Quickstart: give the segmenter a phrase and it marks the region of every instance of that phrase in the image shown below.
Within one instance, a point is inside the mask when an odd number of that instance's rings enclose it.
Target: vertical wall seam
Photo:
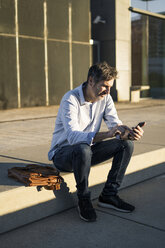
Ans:
[[[47,3],[45,0],[43,4],[44,12],[44,45],[45,61],[45,83],[46,99],[46,106],[49,106],[49,89],[48,74],[48,43],[47,45],[48,35],[47,20]]]
[[[21,108],[21,97],[20,82],[20,67],[19,52],[19,32],[18,17],[18,0],[15,0],[15,25],[16,41],[16,63],[17,79],[17,94],[18,104],[18,108]]]
[[[69,5],[69,10],[68,8],[69,14],[69,64],[70,80],[70,90],[74,89],[73,88],[73,66],[72,62],[73,64],[72,53],[72,6],[70,2]]]
[[[93,62],[92,59],[92,52],[93,44],[90,44],[91,36],[91,16],[90,5],[89,7],[89,45],[90,43],[89,48],[89,65],[91,66]]]

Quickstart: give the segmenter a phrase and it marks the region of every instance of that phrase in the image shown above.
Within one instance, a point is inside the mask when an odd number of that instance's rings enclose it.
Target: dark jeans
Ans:
[[[127,141],[115,139],[111,139],[109,140],[103,141],[96,143],[92,146],[83,143],[79,144],[66,146],[62,148],[58,148],[58,149],[53,159],[54,164],[59,171],[68,172],[74,172],[76,183],[78,197],[84,197],[90,194],[88,187],[88,178],[90,170],[91,165],[95,165],[102,162],[107,160],[113,157],[112,167],[109,172],[102,194],[105,195],[116,195],[123,179],[126,169],[128,165],[133,152],[133,142],[128,140]]]

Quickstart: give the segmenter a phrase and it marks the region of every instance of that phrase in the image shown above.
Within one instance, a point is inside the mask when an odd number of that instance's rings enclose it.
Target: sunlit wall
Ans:
[[[79,1],[75,0],[0,0],[0,109],[35,106],[59,104],[64,93],[80,84],[86,80],[87,71],[90,65],[91,58],[90,55],[90,18],[90,0]]]

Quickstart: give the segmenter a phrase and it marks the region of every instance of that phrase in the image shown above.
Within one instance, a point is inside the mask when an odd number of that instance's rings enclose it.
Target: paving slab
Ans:
[[[79,219],[78,213],[76,208],[71,209],[25,226],[11,231],[1,235],[0,240],[1,248],[14,248],[18,247],[25,248],[34,248],[38,247],[43,248],[54,248],[77,247],[81,248],[88,247],[93,248],[97,247],[110,248],[121,248],[125,247],[130,248],[134,247],[135,248],[143,247],[148,248],[165,248],[165,226],[163,221],[164,213],[164,202],[162,205],[162,187],[165,187],[165,179],[158,177],[157,178],[141,183],[123,190],[120,192],[123,197],[136,205],[136,211],[130,214],[119,214],[115,211],[105,211],[97,207],[97,212],[98,218],[97,222],[91,223],[87,223]]]
[[[128,189],[122,189],[119,194],[121,198],[132,204],[136,207],[135,211],[133,213],[129,213],[126,215],[123,213],[115,211],[115,210],[103,208],[97,206],[97,201],[95,201],[95,207],[101,211],[103,211],[110,214],[131,220],[138,223],[142,223],[153,228],[159,229],[164,231],[165,233],[165,210],[164,212],[165,206],[165,172],[164,174],[146,181],[127,188]],[[164,238],[165,240],[165,235]]]
[[[21,108],[4,110],[0,110],[0,117],[1,115],[0,123],[5,122],[10,122],[23,120],[38,119],[50,117],[55,117],[57,114],[59,106],[57,105],[53,105],[55,106],[43,106],[37,107]]]

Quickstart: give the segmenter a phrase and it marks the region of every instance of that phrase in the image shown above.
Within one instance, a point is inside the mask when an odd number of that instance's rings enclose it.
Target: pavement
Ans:
[[[67,208],[48,215],[37,220],[31,220],[28,224],[29,215],[26,215],[27,221],[25,225],[19,225],[1,233],[0,238],[0,247],[3,248],[17,247],[26,248],[40,247],[47,248],[55,247],[59,248],[72,247],[101,247],[105,248],[142,247],[165,248],[165,188],[165,161],[161,159],[165,157],[164,151],[165,145],[165,134],[164,130],[165,122],[165,100],[148,99],[135,103],[116,103],[116,107],[120,118],[124,123],[130,126],[134,126],[141,121],[146,121],[147,125],[144,128],[145,133],[141,141],[135,143],[134,162],[139,162],[145,158],[145,163],[150,166],[129,173],[124,184],[119,193],[121,197],[136,206],[136,210],[132,213],[128,214],[120,213],[113,210],[97,207],[97,199],[98,191],[94,194],[93,201],[99,219],[94,223],[87,223],[80,220],[75,205],[67,204]],[[38,107],[22,109],[0,110],[0,168],[1,172],[0,181],[0,198],[2,199],[5,192],[10,192],[10,198],[15,195],[15,199],[20,193],[20,189],[29,191],[18,183],[8,179],[5,173],[7,169],[17,165],[25,165],[26,163],[33,162],[43,164],[50,164],[47,158],[47,152],[50,146],[51,139],[58,108],[58,106],[51,106],[47,107]],[[47,212],[50,205],[43,205],[42,208],[37,208],[37,201],[36,208],[32,208],[36,216],[41,210]],[[104,122],[100,130],[106,130]],[[5,221],[10,222],[10,213]],[[18,215],[15,215],[15,221],[19,220]],[[93,185],[92,190],[97,188],[97,185]],[[65,195],[62,200],[69,196]],[[2,229],[5,224],[1,225]]]
[[[89,223],[80,220],[76,208],[73,208],[68,210],[33,223],[1,235],[0,240],[1,248],[14,248],[18,247],[25,248],[54,248],[52,247],[61,248],[66,248],[71,247],[82,248],[86,247],[93,248],[97,247],[108,248],[165,248],[165,215],[164,211],[165,207],[165,196],[164,192],[165,182],[165,175],[160,176],[120,191],[120,195],[127,200],[134,203],[136,206],[136,210],[132,213],[120,213],[116,211],[101,208],[96,206],[97,200],[93,202],[98,216],[97,222]]]

